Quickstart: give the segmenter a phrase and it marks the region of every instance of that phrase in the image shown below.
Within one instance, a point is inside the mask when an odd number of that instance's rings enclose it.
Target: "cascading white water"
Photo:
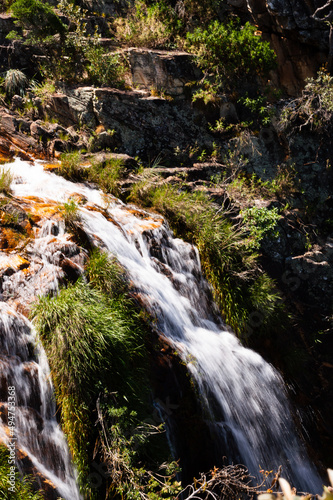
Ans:
[[[1,375],[6,381],[7,388],[15,388],[15,408],[13,412],[15,427],[13,435],[6,433],[6,403],[1,403],[3,418],[3,422],[0,426],[0,439],[8,444],[15,442],[15,446],[21,455],[26,454],[34,466],[44,477],[52,482],[61,496],[66,500],[77,500],[81,498],[78,492],[65,439],[55,418],[56,410],[48,363],[41,345],[37,342],[33,327],[27,319],[5,303],[0,301],[0,323]]]
[[[303,490],[319,492],[321,481],[315,469],[310,463],[305,450],[296,433],[282,379],[274,368],[253,351],[242,346],[234,335],[225,329],[220,321],[216,321],[214,311],[209,302],[208,286],[201,274],[200,263],[196,249],[192,246],[174,238],[163,219],[155,215],[153,223],[129,210],[119,201],[114,200],[107,208],[110,220],[104,217],[98,208],[94,210],[93,203],[102,206],[106,203],[100,192],[85,186],[71,183],[59,177],[43,171],[41,164],[31,165],[19,160],[9,166],[17,177],[13,186],[14,194],[18,197],[31,195],[57,201],[66,200],[70,194],[78,193],[88,199],[89,207],[80,208],[87,233],[114,254],[128,271],[134,284],[143,296],[149,310],[156,316],[159,328],[174,345],[194,378],[219,433],[221,444],[221,455],[225,454],[226,443],[232,441],[238,451],[240,458],[254,476],[258,476],[259,467],[270,470],[282,465],[284,477]]]

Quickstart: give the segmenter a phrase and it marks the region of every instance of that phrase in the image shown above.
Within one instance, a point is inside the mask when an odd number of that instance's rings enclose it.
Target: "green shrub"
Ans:
[[[243,219],[245,226],[249,232],[250,238],[248,245],[254,249],[259,249],[262,239],[267,236],[273,238],[278,238],[278,232],[276,228],[278,222],[281,217],[276,207],[269,209],[265,207],[252,207],[242,210],[240,213]]]
[[[86,69],[88,76],[88,80],[93,84],[101,86],[102,85],[111,85],[115,87],[122,87],[124,83],[123,77],[126,71],[126,67],[124,61],[119,54],[110,54],[102,47],[91,42],[84,50],[84,55],[86,59]]]
[[[228,88],[228,86],[235,85],[234,80],[256,75],[267,75],[268,71],[274,67],[276,58],[274,52],[270,47],[269,43],[262,41],[261,37],[256,35],[256,28],[248,23],[242,26],[231,21],[227,24],[222,24],[218,21],[214,21],[206,28],[198,27],[191,33],[187,33],[187,48],[197,55],[197,61],[199,66],[205,73],[211,77],[212,84],[218,87]]]
[[[29,82],[27,78],[23,72],[15,69],[11,69],[6,72],[3,84],[5,90],[6,96],[10,98],[16,94],[23,96],[29,84]]]
[[[282,110],[280,121],[281,128],[292,133],[297,129],[301,129],[308,126],[310,129],[329,134],[332,128],[333,108],[333,76],[322,70],[319,71],[316,79],[312,78],[308,78],[301,97],[288,101]]]
[[[2,500],[43,500],[44,496],[42,492],[36,492],[32,486],[33,478],[28,476],[22,478],[18,471],[15,472],[15,492],[11,492],[8,488],[12,485],[9,482],[9,475],[11,471],[10,467],[9,450],[2,444],[0,444],[0,492]]]
[[[66,27],[55,13],[50,5],[39,0],[16,0],[11,6],[12,13],[17,19],[19,25],[25,29],[32,30],[33,34],[36,38],[43,38],[57,34],[64,35],[66,31]]]

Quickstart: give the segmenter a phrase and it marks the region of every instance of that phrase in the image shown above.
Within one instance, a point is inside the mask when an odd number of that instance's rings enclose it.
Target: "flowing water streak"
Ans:
[[[16,396],[15,401],[15,431],[13,435],[9,435],[5,424],[6,418],[0,425],[0,440],[8,444],[15,442],[19,455],[27,455],[36,469],[54,484],[59,494],[66,500],[77,500],[81,498],[78,492],[65,439],[55,418],[56,411],[52,385],[50,381],[50,372],[45,353],[37,341],[33,327],[27,319],[4,302],[0,302],[0,347],[1,353],[0,362],[2,379],[6,381],[8,387],[15,387]],[[7,404],[1,403],[2,410],[6,414]]]
[[[233,455],[246,464],[252,474],[257,475],[260,467],[270,470],[282,464],[284,477],[303,490],[318,492],[321,487],[321,481],[296,434],[282,380],[276,370],[256,353],[242,346],[234,335],[221,326],[221,322],[215,319],[214,311],[210,307],[206,284],[202,277],[197,251],[190,245],[174,238],[162,219],[155,218],[155,228],[144,231],[146,222],[125,209],[124,205],[115,201],[108,209],[109,215],[116,224],[108,220],[98,211],[82,209],[87,231],[94,240],[102,242],[114,254],[128,271],[135,285],[144,297],[151,312],[156,315],[159,327],[175,346],[187,365],[214,420],[219,432],[221,455],[228,454],[228,444],[238,451]],[[70,193],[77,192],[83,195],[92,203],[103,205],[103,200],[99,192],[43,172],[40,164],[33,167],[17,160],[12,170],[23,179],[14,186],[16,196],[34,195],[59,200],[65,200]]]

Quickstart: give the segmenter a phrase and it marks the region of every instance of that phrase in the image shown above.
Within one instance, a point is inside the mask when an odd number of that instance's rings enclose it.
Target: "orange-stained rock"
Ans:
[[[7,252],[12,250],[16,248],[18,244],[22,241],[22,234],[21,234],[15,230],[10,228],[8,228],[4,227],[0,229],[0,249]]]
[[[54,203],[47,203],[44,201],[35,197],[26,197],[22,199],[26,201],[29,208],[29,214],[31,218],[35,223],[40,221],[41,219],[48,218],[55,216],[55,218],[60,218],[58,204]]]
[[[68,199],[72,200],[76,203],[79,204],[83,204],[87,202],[87,198],[79,193],[73,193],[69,195]]]
[[[53,171],[53,172],[57,170],[59,168],[59,164],[58,162],[56,163],[47,163],[43,165],[44,170],[49,171]]]
[[[30,266],[30,262],[21,256],[19,255],[6,255],[2,254],[4,255],[0,255],[0,272],[3,272],[10,268],[14,270],[15,271],[21,270]]]

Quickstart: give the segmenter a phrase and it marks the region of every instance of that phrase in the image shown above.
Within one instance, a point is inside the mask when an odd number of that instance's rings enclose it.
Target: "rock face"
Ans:
[[[171,96],[178,97],[184,97],[188,88],[185,86],[187,82],[198,80],[202,74],[195,66],[192,61],[194,57],[185,52],[172,52],[133,48],[128,51],[133,83],[135,87],[147,89],[154,88],[158,91],[162,91]]]
[[[316,0],[310,3],[304,0],[260,0],[248,0],[242,4],[242,9],[247,9],[256,25],[263,33],[264,38],[270,41],[278,57],[278,76],[281,84],[289,94],[296,94],[303,86],[304,78],[313,76],[322,64],[326,62],[329,49],[329,29],[325,22],[316,20],[312,17],[316,10],[324,3]],[[228,3],[234,4],[232,0]]]
[[[19,121],[5,108],[0,108],[0,154],[6,157],[10,157],[15,154],[25,159],[31,159],[30,153],[39,154],[41,153],[42,149],[37,140],[25,134],[20,131]]]
[[[169,101],[165,99],[156,97],[150,97],[139,91],[124,91],[107,88],[75,87],[63,94],[55,94],[48,101],[45,110],[48,115],[57,119],[62,126],[69,127],[80,123],[94,130],[101,126],[111,136],[113,148],[118,146],[118,151],[133,156],[140,155],[144,158],[154,158],[159,151],[166,157],[174,152],[176,147],[185,148],[197,142],[203,145],[212,143],[213,138],[208,135],[200,125],[199,121],[203,119],[202,115],[193,111],[191,104],[185,101]]]

